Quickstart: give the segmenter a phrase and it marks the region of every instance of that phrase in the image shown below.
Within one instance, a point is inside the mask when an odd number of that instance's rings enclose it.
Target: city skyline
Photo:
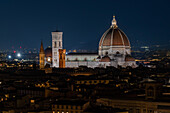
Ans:
[[[170,1],[166,0],[162,1],[154,0],[116,0],[56,0],[0,0],[0,75],[0,113],[170,113],[170,34],[169,30],[170,20],[169,8]]]
[[[168,7],[169,1],[160,2],[156,1],[145,1],[141,2],[131,1],[123,1],[124,3],[118,1],[114,1],[108,0],[104,2],[100,1],[58,1],[51,0],[50,2],[42,1],[16,1],[6,0],[8,1],[1,1],[1,14],[2,18],[0,20],[1,24],[0,31],[0,35],[1,39],[0,46],[1,49],[7,49],[20,47],[39,48],[41,39],[43,40],[45,49],[49,45],[51,45],[51,32],[56,30],[63,31],[64,48],[69,49],[98,49],[98,43],[101,37],[105,30],[109,28],[111,24],[112,16],[115,15],[118,23],[119,28],[123,30],[131,41],[131,46],[136,46],[139,44],[144,45],[165,44],[169,44],[169,35],[168,28],[170,24],[169,20],[170,16],[168,12],[170,8]]]

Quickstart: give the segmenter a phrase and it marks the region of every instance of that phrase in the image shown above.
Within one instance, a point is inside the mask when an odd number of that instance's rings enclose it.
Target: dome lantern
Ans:
[[[109,29],[105,31],[101,38],[99,42],[99,55],[103,56],[104,55],[107,53],[111,55],[112,54],[116,54],[118,50],[118,52],[125,55],[126,53],[131,54],[130,52],[130,48],[131,48],[129,40],[125,33],[120,29],[118,28],[116,18],[115,20],[115,16],[113,16],[113,19],[111,24],[112,24]]]
[[[111,27],[115,28],[119,27],[117,26],[117,22],[114,15],[113,18],[111,25],[112,23]]]

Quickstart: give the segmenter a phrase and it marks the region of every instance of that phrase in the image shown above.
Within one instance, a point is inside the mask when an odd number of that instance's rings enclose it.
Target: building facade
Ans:
[[[116,108],[125,109],[129,111],[129,113],[170,113],[170,103],[168,102],[162,102],[150,101],[138,100],[122,99],[116,99],[100,98],[102,99],[97,99],[97,102],[100,103],[101,103],[108,106],[113,106],[111,107]]]
[[[110,28],[103,34],[100,40],[98,49],[98,53],[69,53],[66,55],[65,62],[65,67],[70,68],[74,67],[85,66],[93,68],[98,67],[102,67],[106,68],[108,66],[112,66],[116,67],[119,66],[126,67],[128,66],[135,67],[137,66],[135,60],[131,55],[131,48],[130,43],[128,38],[124,32],[118,28],[115,16],[113,16],[113,20],[112,20]],[[62,39],[63,41],[62,36],[63,32],[61,32],[55,31],[57,32],[52,32],[52,48],[51,52],[52,60],[51,66],[54,67],[59,67],[59,49],[61,49],[63,48]]]

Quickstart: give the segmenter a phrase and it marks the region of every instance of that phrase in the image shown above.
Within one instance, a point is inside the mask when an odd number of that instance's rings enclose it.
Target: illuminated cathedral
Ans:
[[[135,60],[131,55],[131,48],[129,40],[125,33],[120,29],[118,28],[115,16],[113,16],[113,20],[112,20],[110,28],[105,31],[101,38],[99,42],[98,53],[71,53],[65,54],[66,52],[64,48],[63,50],[63,36],[62,38],[63,32],[58,31],[52,32],[52,48],[47,48],[44,52],[43,47],[41,43],[40,56],[39,54],[40,60],[40,65],[42,69],[42,66],[48,64],[52,67],[56,67],[57,68],[59,67],[64,68],[62,67],[70,68],[82,66],[85,66],[93,68],[98,67],[102,67],[107,68],[105,67],[109,66],[119,67],[117,66],[128,67],[126,66],[136,67],[137,66]]]

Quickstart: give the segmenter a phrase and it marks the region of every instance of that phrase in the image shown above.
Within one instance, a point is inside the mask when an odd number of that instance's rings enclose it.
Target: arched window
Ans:
[[[150,86],[147,90],[147,94],[148,92],[147,96],[153,96],[154,90],[154,88]]]
[[[108,55],[108,51],[107,52],[106,50],[105,55]]]
[[[56,40],[54,43],[54,48],[58,47],[57,46]]]
[[[116,54],[120,54],[119,50],[118,52],[117,50]]]
[[[59,47],[61,47],[61,42],[59,40]]]
[[[75,58],[75,61],[78,61],[78,58]]]

